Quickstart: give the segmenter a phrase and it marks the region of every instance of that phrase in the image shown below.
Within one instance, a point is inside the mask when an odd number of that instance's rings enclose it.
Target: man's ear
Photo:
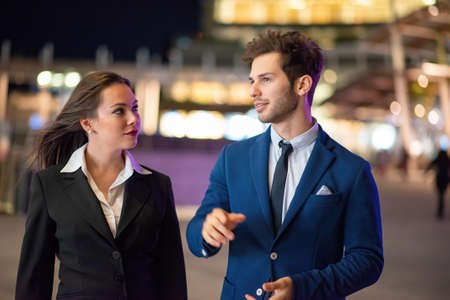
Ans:
[[[304,75],[302,76],[297,78],[294,82],[294,92],[299,96],[303,96],[307,95],[307,94],[311,88],[313,81],[311,76],[309,75]]]

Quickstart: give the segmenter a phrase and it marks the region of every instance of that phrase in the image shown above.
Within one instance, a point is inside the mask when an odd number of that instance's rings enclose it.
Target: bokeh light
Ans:
[[[46,70],[41,72],[37,75],[37,82],[39,86],[43,87],[47,86],[51,83],[52,79],[52,74],[50,71]]]
[[[390,149],[394,145],[396,137],[396,132],[395,128],[391,125],[387,124],[380,124],[374,128],[371,139],[372,146],[376,149],[379,150],[386,150]]]
[[[68,72],[65,76],[64,82],[65,86],[69,88],[73,88],[76,86],[77,86],[81,79],[81,75],[77,72]]]
[[[417,104],[416,106],[415,104],[414,111],[417,117],[422,118],[424,117],[426,112],[425,107],[421,104]]]
[[[401,107],[400,103],[396,101],[392,101],[390,105],[390,109],[391,113],[395,115],[399,115],[401,112]]]

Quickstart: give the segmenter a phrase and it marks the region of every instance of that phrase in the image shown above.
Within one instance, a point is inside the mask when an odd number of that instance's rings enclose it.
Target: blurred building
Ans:
[[[257,120],[249,94],[248,75],[249,69],[241,60],[245,44],[259,33],[268,29],[299,30],[316,40],[323,47],[326,58],[326,66],[315,92],[313,114],[330,134],[353,151],[375,162],[380,151],[400,153],[404,147],[412,156],[433,155],[439,145],[446,147],[450,133],[449,67],[448,60],[450,49],[450,6],[448,1],[424,0],[209,0],[203,2],[203,30],[192,37],[185,36],[175,39],[168,55],[168,63],[164,63],[147,48],[136,49],[136,62],[113,62],[112,54],[106,46],[98,46],[95,61],[53,59],[53,44],[46,44],[36,58],[16,58],[8,41],[2,41],[0,72],[0,125],[8,123],[11,139],[8,143],[9,154],[16,153],[13,161],[24,162],[24,149],[29,149],[32,135],[59,111],[82,76],[94,70],[110,70],[121,74],[133,81],[142,120],[141,148],[150,149],[176,149],[180,151],[199,151],[216,153],[222,145],[258,134],[267,127]]]

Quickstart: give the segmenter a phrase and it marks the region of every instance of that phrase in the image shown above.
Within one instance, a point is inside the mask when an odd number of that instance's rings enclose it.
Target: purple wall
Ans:
[[[210,173],[217,159],[219,152],[196,152],[183,150],[183,151],[155,149],[145,151],[141,147],[132,151],[133,155],[138,162],[151,168],[170,176],[174,192],[175,199],[175,203],[180,206],[187,205],[200,205],[207,188]]]

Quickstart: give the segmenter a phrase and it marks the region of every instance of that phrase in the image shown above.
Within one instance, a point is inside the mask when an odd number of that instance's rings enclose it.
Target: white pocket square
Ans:
[[[332,193],[332,192],[326,185],[322,185],[316,194],[317,195],[331,195]]]

